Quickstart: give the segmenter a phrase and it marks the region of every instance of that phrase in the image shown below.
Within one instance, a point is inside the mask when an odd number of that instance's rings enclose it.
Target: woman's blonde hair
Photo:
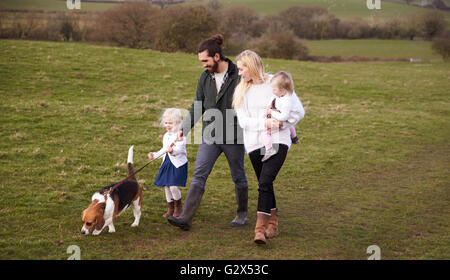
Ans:
[[[239,108],[242,104],[244,97],[248,90],[255,80],[260,80],[265,82],[266,76],[264,66],[261,59],[259,55],[253,51],[249,50],[245,50],[236,57],[236,62],[241,61],[242,65],[248,68],[250,76],[251,76],[252,80],[246,83],[242,77],[240,83],[236,87],[235,92],[233,98],[233,102],[232,104],[233,108]]]
[[[177,131],[180,127],[183,119],[181,110],[176,108],[166,108],[160,118],[160,125],[163,126],[164,126],[164,124],[165,120],[170,119],[174,122],[174,127]]]
[[[294,90],[294,85],[292,77],[288,72],[284,72],[282,71],[277,73],[272,77],[271,82],[272,83],[274,83],[279,89],[284,90],[289,94],[292,94]]]

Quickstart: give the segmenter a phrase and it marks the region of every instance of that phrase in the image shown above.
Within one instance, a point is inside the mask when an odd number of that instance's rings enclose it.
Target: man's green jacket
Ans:
[[[202,131],[203,141],[209,144],[213,143],[220,144],[243,144],[243,133],[241,128],[238,123],[236,115],[232,107],[233,96],[235,88],[240,81],[237,66],[230,60],[226,58],[228,65],[227,73],[225,74],[224,81],[219,92],[217,92],[216,82],[213,74],[206,70],[200,76],[198,83],[195,97],[190,109],[189,113],[183,121],[182,128],[185,137],[203,115],[203,124]]]

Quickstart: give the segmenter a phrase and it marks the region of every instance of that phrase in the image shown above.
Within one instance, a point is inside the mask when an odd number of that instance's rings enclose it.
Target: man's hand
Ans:
[[[183,136],[183,132],[181,129],[177,134],[176,142],[177,141],[182,141]]]
[[[154,159],[154,155],[151,151],[149,154],[148,152],[148,156],[150,160],[153,160]]]
[[[171,154],[173,153],[173,149],[172,146],[169,146],[167,150],[168,153]]]

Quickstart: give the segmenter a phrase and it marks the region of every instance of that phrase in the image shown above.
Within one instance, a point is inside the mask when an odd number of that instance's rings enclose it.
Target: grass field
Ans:
[[[360,17],[368,20],[372,20],[388,18],[399,16],[403,16],[414,13],[422,13],[429,10],[418,7],[405,5],[401,3],[382,1],[382,5],[380,10],[368,10],[365,0],[279,0],[275,1],[271,0],[221,0],[222,7],[228,7],[232,5],[243,5],[251,8],[262,15],[275,13],[294,5],[313,5],[326,7],[332,14],[341,19],[353,17]],[[67,10],[66,1],[58,0],[0,0],[0,7],[11,9],[35,9],[47,11],[62,10]],[[85,2],[81,1],[81,10],[104,10],[115,6],[118,4],[108,3],[101,3]],[[196,4],[206,4],[208,0],[188,2],[187,5]],[[445,12],[447,19],[450,19],[450,12]]]
[[[62,0],[0,0],[0,8],[13,9],[23,10],[24,9],[31,9],[47,11],[64,11],[68,10],[67,6],[66,1]],[[81,1],[81,10],[86,11],[105,10],[117,6],[117,4],[113,3],[103,3],[87,2]]]
[[[262,14],[269,14],[296,5],[323,6],[328,8],[329,12],[334,14],[339,18],[345,18],[355,16],[359,16],[363,18],[369,17],[373,15],[377,16],[390,17],[394,15],[402,14],[412,12],[421,12],[423,9],[416,7],[410,7],[397,4],[396,3],[382,2],[381,10],[370,10],[367,8],[366,1],[354,0],[347,0],[343,1],[335,0],[285,0],[281,1],[259,0],[223,0],[222,2],[224,6],[229,6],[238,4],[247,6]]]
[[[450,113],[449,108],[450,64],[441,62],[416,64],[400,62],[358,63],[319,63],[263,59],[271,73],[282,70],[291,72],[306,110],[306,117],[296,126],[302,144],[293,146],[275,184],[280,216],[280,235],[261,248],[252,242],[257,198],[257,183],[248,158],[245,163],[249,184],[249,226],[237,229],[228,226],[235,213],[234,190],[225,158],[220,157],[207,183],[207,189],[191,230],[184,232],[172,227],[160,216],[167,210],[163,192],[152,186],[159,164],[151,166],[137,176],[144,188],[143,213],[139,227],[131,228],[132,210],[123,214],[115,221],[116,233],[103,232],[99,237],[81,236],[81,212],[90,202],[91,195],[100,188],[125,177],[127,148],[135,144],[135,166],[142,166],[147,160],[146,153],[160,147],[163,130],[158,127],[158,117],[164,107],[188,108],[194,95],[196,82],[202,69],[195,55],[161,53],[152,51],[98,46],[76,43],[0,40],[0,125],[0,225],[0,259],[68,259],[67,249],[71,244],[81,247],[81,259],[367,259],[366,249],[371,245],[379,245],[382,259],[449,259],[450,221]],[[188,145],[189,183],[194,168],[197,145]],[[187,187],[181,193],[186,197]]]
[[[366,40],[363,39],[359,40],[305,40],[304,42],[310,51],[310,55],[317,56],[335,56],[350,57],[354,56],[367,57],[390,58],[418,58],[429,61],[442,61],[442,57],[431,49],[432,42],[428,41],[391,40]]]
[[[353,17],[360,17],[366,19],[380,19],[389,18],[397,16],[401,16],[413,13],[421,13],[428,10],[423,8],[395,3],[381,1],[381,10],[368,10],[365,0],[281,0],[277,1],[267,0],[222,0],[221,2],[224,7],[227,7],[233,5],[241,5],[249,7],[261,14],[268,14],[275,13],[281,10],[289,8],[291,6],[298,5],[321,6],[325,7],[338,18],[343,19]],[[200,2],[207,2],[206,0]]]

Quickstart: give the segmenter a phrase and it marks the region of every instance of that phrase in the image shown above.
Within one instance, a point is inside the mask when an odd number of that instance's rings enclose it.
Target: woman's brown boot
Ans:
[[[278,210],[276,207],[275,209],[271,209],[271,216],[268,222],[268,225],[266,230],[265,233],[266,238],[272,238],[278,236]]]
[[[182,208],[182,203],[180,198],[179,200],[175,200],[174,203],[174,207],[173,216],[175,217],[179,217],[183,209]]]
[[[259,212],[257,212],[257,219],[255,229],[255,233],[254,242],[258,244],[266,244],[265,232],[267,227],[268,222],[270,218],[270,216],[266,214]]]
[[[163,215],[164,218],[168,218],[168,217],[173,215],[174,211],[174,201],[172,201],[168,203],[168,208],[167,212]]]

